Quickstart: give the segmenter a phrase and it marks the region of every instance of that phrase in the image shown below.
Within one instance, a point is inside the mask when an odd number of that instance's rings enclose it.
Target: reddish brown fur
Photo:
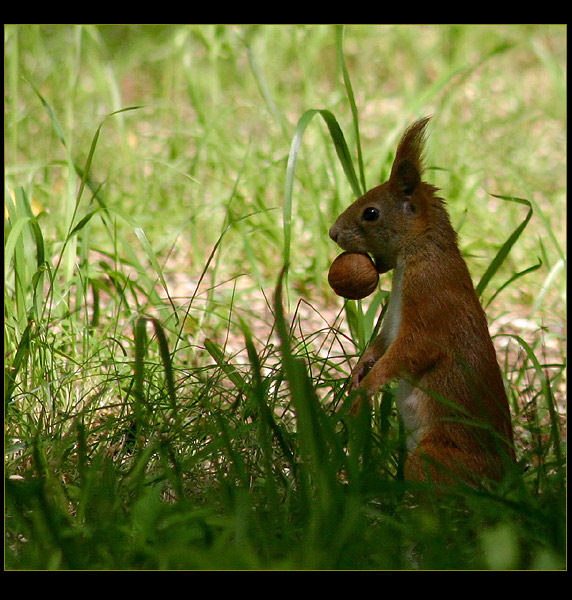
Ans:
[[[452,227],[442,199],[435,196],[436,188],[421,181],[424,132],[428,119],[422,119],[406,131],[399,145],[389,181],[371,190],[351,205],[338,219],[330,231],[331,237],[346,251],[372,253],[380,273],[394,268],[392,295],[380,335],[370,345],[352,372],[352,388],[358,388],[370,396],[386,383],[397,378],[401,381],[396,402],[407,432],[410,454],[406,464],[406,476],[411,479],[424,479],[428,472],[435,481],[450,481],[454,475],[472,482],[484,477],[499,478],[507,458],[514,461],[513,438],[508,403],[484,313],[474,290],[470,274],[457,246],[457,235]],[[359,399],[352,409],[359,407]]]

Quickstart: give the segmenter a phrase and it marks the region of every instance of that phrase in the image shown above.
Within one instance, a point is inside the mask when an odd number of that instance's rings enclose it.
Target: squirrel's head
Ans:
[[[330,230],[330,236],[344,251],[368,253],[374,256],[379,273],[383,273],[395,267],[400,252],[414,243],[419,235],[426,230],[430,221],[429,211],[435,201],[434,194],[436,188],[421,181],[423,171],[422,160],[426,126],[429,120],[428,116],[416,122],[405,132],[398,146],[389,180],[385,183],[370,190],[346,209],[338,218]]]

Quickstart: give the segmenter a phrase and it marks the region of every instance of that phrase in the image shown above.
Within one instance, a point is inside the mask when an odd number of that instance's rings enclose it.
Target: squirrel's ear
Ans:
[[[425,129],[430,117],[426,117],[417,121],[406,130],[398,146],[389,181],[392,189],[400,195],[411,196],[420,182],[423,169],[422,160],[422,156],[425,138]]]
[[[410,197],[414,192],[421,179],[420,173],[414,164],[408,159],[404,159],[397,164],[394,164],[390,181],[391,187],[400,195]]]

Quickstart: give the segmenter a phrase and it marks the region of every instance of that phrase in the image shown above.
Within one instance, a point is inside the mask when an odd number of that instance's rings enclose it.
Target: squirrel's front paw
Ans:
[[[365,377],[371,369],[375,363],[375,361],[373,358],[367,359],[361,359],[351,373],[350,388],[350,392],[351,392],[358,388],[361,382]]]
[[[361,392],[353,402],[350,408],[350,414],[354,415],[357,414],[363,402],[368,400],[368,391],[366,386],[364,386],[364,380],[375,363],[374,358],[366,359],[362,359],[353,370],[351,376],[350,387],[349,391],[351,393],[358,389]]]

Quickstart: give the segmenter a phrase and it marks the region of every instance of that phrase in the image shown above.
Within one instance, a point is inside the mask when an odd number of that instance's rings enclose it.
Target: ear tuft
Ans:
[[[396,178],[399,183],[399,189],[401,193],[407,197],[410,197],[414,192],[421,179],[420,173],[414,164],[408,159],[403,159],[397,166]]]
[[[412,194],[421,180],[421,175],[423,171],[422,157],[425,141],[425,135],[426,127],[431,117],[426,117],[417,121],[406,130],[398,146],[389,181],[398,191],[408,196]]]

